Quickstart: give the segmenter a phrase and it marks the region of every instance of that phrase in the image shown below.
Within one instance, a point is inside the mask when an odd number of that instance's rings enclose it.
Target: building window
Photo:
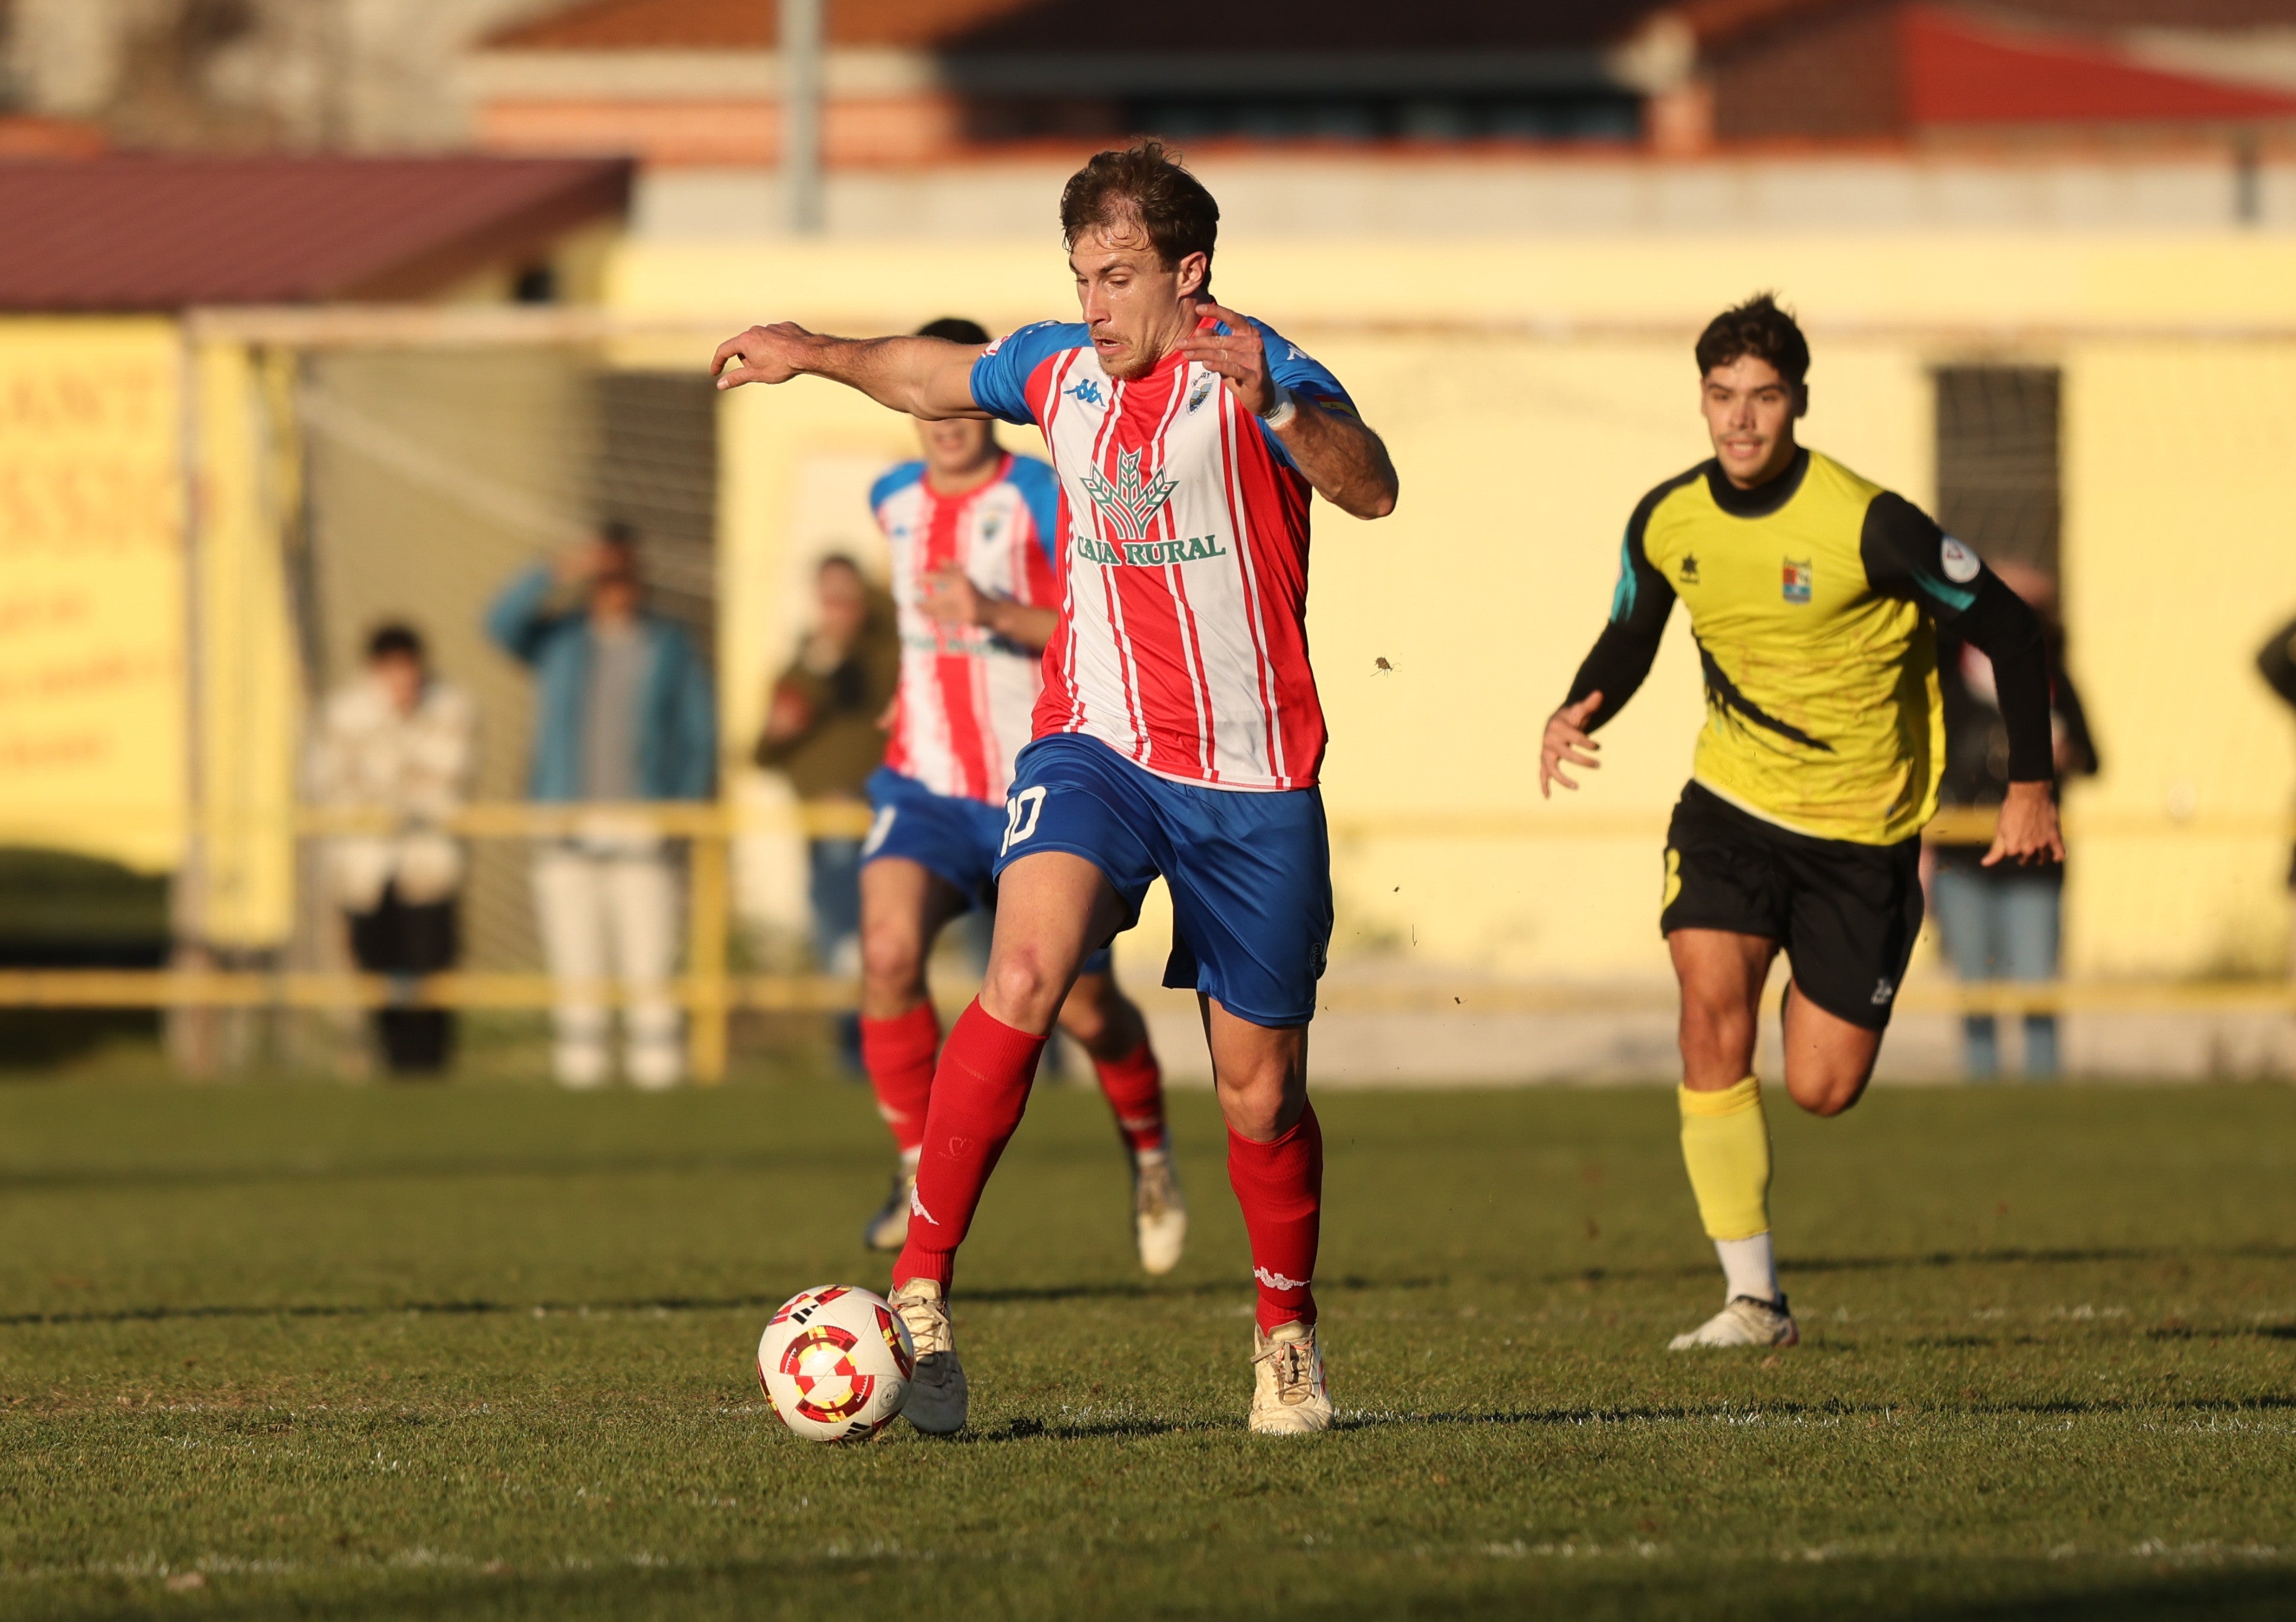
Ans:
[[[2055,576],[2058,570],[2062,502],[2060,476],[2061,373],[2054,368],[1956,366],[1936,371],[1937,518],[1948,532],[1968,542],[1988,562],[2021,564]]]

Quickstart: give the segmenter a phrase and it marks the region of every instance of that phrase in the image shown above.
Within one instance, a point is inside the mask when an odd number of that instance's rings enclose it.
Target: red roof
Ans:
[[[1924,4],[1907,7],[1901,22],[1906,113],[1915,126],[2281,119],[2296,117],[2296,98],[2272,91],[2152,69],[2079,37],[1997,26]]]
[[[196,305],[423,298],[496,264],[529,262],[566,231],[625,212],[631,170],[626,160],[592,159],[267,157],[225,158],[113,155],[84,160],[0,161],[0,309],[13,311],[151,311]]]

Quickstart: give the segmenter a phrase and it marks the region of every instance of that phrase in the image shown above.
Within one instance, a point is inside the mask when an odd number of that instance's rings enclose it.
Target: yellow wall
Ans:
[[[2283,528],[2296,503],[2296,342],[2103,338],[2078,328],[2296,326],[2296,243],[2243,237],[1666,239],[1468,245],[1237,244],[1219,256],[1222,299],[1273,321],[1333,366],[1394,447],[1405,493],[1393,519],[1366,527],[1320,509],[1310,622],[1333,739],[1326,775],[1341,903],[1338,954],[1378,953],[1438,969],[1597,976],[1658,971],[1656,831],[1685,771],[1700,709],[1694,666],[1678,623],[1642,698],[1606,734],[1605,769],[1570,805],[1541,806],[1535,792],[1538,728],[1601,623],[1624,517],[1644,489],[1703,455],[1685,338],[1706,314],[1758,287],[1779,288],[1817,336],[1808,441],[1923,502],[1932,493],[1931,366],[1997,357],[2065,367],[2066,586],[2074,652],[2109,769],[2076,799],[2096,829],[2077,855],[2069,916],[2071,966],[2087,971],[2195,973],[2274,962],[2285,930],[2281,817],[2292,786],[2290,726],[2248,666],[2255,645],[2296,607],[2296,553]],[[1070,290],[1055,242],[1035,244],[628,245],[608,277],[618,308],[660,316],[800,320],[831,331],[896,331],[951,311],[999,324],[1066,313]],[[726,422],[728,721],[745,737],[759,678],[786,646],[787,549],[809,469],[870,449],[905,455],[903,425],[843,390],[814,381],[736,396]],[[1540,838],[1404,838],[1382,823],[1483,815],[1530,823]],[[1655,335],[1472,332],[1461,324],[1553,321],[1673,328]]]
[[[180,355],[172,323],[150,320],[0,320],[0,842],[71,849],[153,872],[174,865],[184,839],[183,717],[184,510]]]

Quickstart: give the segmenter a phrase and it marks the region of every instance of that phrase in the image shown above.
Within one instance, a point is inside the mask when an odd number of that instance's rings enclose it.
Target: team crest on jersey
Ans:
[[[982,545],[993,544],[1000,535],[1004,521],[1003,514],[992,513],[983,515],[979,525],[979,540]]]
[[[1814,561],[1797,561],[1787,558],[1783,564],[1783,594],[1784,601],[1791,603],[1806,604],[1811,602],[1814,581]]]
[[[1169,472],[1160,470],[1144,485],[1140,471],[1141,452],[1119,453],[1117,478],[1112,485],[1097,466],[1086,468],[1082,482],[1088,496],[1117,540],[1133,541],[1147,539],[1148,526],[1168,502],[1177,484]]]
[[[1099,408],[1104,402],[1104,396],[1096,380],[1086,378],[1062,392],[1084,405]]]
[[[1203,405],[1214,387],[1215,380],[1213,375],[1208,373],[1198,380],[1189,394],[1186,405],[1187,413],[1192,414]]]

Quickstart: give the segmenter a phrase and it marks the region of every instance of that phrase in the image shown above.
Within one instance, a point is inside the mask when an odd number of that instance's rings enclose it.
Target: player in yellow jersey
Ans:
[[[1784,999],[1784,1087],[1797,1105],[1827,1118],[1852,1107],[1866,1087],[1923,915],[1917,836],[1935,809],[1943,736],[1934,630],[1947,623],[1992,659],[2009,739],[2009,787],[1988,864],[2062,861],[2054,794],[2047,658],[2036,616],[1974,553],[1909,503],[1797,442],[1794,425],[1808,409],[1808,347],[1792,319],[1766,294],[1716,317],[1696,344],[1702,406],[1716,455],[1645,496],[1628,522],[1610,621],[1545,731],[1540,786],[1577,787],[1567,768],[1596,766],[1593,733],[1623,707],[1645,677],[1676,599],[1686,607],[1704,674],[1707,718],[1667,840],[1661,922],[1680,987],[1681,1141],[1693,1194],[1726,1276],[1724,1310],[1672,1347],[1792,1346],[1799,1335],[1777,1276],[1769,1229],[1770,1148],[1753,1064],[1759,998],[1775,954],[1785,950],[1792,972]]]

